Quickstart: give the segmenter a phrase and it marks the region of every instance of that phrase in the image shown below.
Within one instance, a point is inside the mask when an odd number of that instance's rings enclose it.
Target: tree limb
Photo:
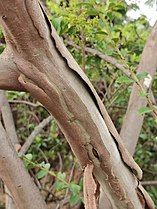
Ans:
[[[128,70],[124,67],[122,63],[119,62],[114,58],[110,56],[106,55],[95,49],[93,49],[89,47],[85,47],[85,49],[84,47],[85,51],[95,56],[97,56],[116,67],[118,69],[119,69],[125,74],[126,74],[129,78],[131,74],[130,74],[129,70]],[[80,51],[81,51],[81,47],[77,45],[70,41],[67,41],[66,39],[66,44],[75,48],[79,50]]]
[[[131,74],[128,69],[125,68],[123,64],[118,61],[114,58],[110,56],[106,55],[99,51],[95,49],[93,49],[89,47],[85,47],[85,52],[92,54],[92,55],[97,56],[102,59],[114,66],[121,71],[126,75],[129,77],[132,77]],[[78,50],[81,51],[81,47],[75,44],[71,41],[67,41],[66,39],[66,44],[73,47]],[[152,91],[150,89],[150,96],[153,103],[156,103],[154,96]],[[153,117],[155,117],[154,115],[156,114],[153,114]]]
[[[5,127],[6,132],[9,137],[9,139],[11,142],[14,147],[18,142],[18,140],[16,132],[15,127],[11,110],[5,94],[4,91],[0,90],[0,110],[2,115],[2,119]],[[13,198],[11,194],[6,185],[5,186],[5,203],[6,209],[15,209],[15,206]]]
[[[36,187],[25,168],[24,167],[22,162],[18,157],[16,152],[12,145],[9,142],[9,140],[3,127],[0,121],[0,145],[1,143],[0,150],[0,177],[5,183],[9,189],[16,203],[17,208],[24,209],[31,209],[29,208],[37,209],[41,208],[42,209],[46,209],[46,206],[44,202],[41,198],[39,192]]]
[[[19,154],[20,157],[26,153],[31,145],[34,139],[37,135],[53,118],[52,116],[48,116],[48,117],[41,122],[40,122],[38,126],[35,127],[35,128],[28,138],[24,144],[21,148],[18,154]]]
[[[19,74],[17,71],[17,68],[12,59],[12,55],[6,52],[8,51],[6,49],[0,57],[0,88],[6,90],[12,90],[25,91],[25,90],[22,85],[18,82],[18,78]]]
[[[140,183],[144,186],[157,186],[157,181],[153,180],[155,181],[143,181]]]
[[[140,115],[139,116],[138,111],[140,107],[144,107],[148,104],[145,97],[140,97],[139,94],[139,87],[135,84],[134,83],[133,88],[130,96],[129,103],[127,109],[126,115],[125,115],[123,123],[120,134],[127,148],[131,154],[133,154],[138,140],[141,129],[143,123],[144,115]],[[137,75],[143,72],[147,72],[150,74],[152,81],[155,74],[157,67],[156,51],[157,47],[157,35],[156,37],[157,31],[157,21],[151,32],[144,48],[139,66],[137,71]],[[147,92],[149,91],[151,84],[147,87],[144,82],[145,81],[141,81],[141,84],[146,91]]]
[[[2,118],[4,123],[5,129],[8,136],[12,143],[12,145],[14,145],[18,143],[18,138],[17,136],[15,127],[13,118],[11,110],[5,94],[4,91],[0,90],[0,110],[2,114]]]

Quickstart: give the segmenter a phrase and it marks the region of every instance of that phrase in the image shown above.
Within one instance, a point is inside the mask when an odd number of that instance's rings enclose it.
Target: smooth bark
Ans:
[[[139,116],[138,111],[141,107],[145,107],[147,105],[147,101],[145,97],[140,97],[139,94],[139,88],[136,83],[133,86],[130,97],[127,109],[126,115],[125,115],[121,130],[120,135],[123,140],[125,145],[129,152],[133,155],[141,130],[143,122],[144,116],[145,115],[140,115]],[[151,77],[150,78],[150,83],[147,87],[146,82],[145,80],[141,80],[141,84],[146,91],[147,92],[150,90],[151,86],[157,67],[157,34],[157,23],[156,23],[153,28],[151,32],[144,48],[139,66],[137,70],[137,74],[143,73],[144,72],[148,72]]]
[[[141,171],[124,147],[118,134],[104,107],[90,82],[65,47],[62,41],[60,40],[53,27],[51,28],[50,24],[39,4],[37,0],[29,0],[21,1],[19,0],[5,1],[0,0],[0,9],[1,23],[5,35],[9,53],[12,54],[12,59],[18,70],[19,77],[17,83],[19,83],[45,106],[55,118],[67,139],[73,151],[80,163],[82,169],[91,164],[94,166],[93,173],[96,178],[106,193],[111,202],[113,208],[121,209],[146,208],[154,208],[152,201],[142,187],[138,188],[138,182],[141,177]],[[3,87],[0,82],[0,87]]]
[[[0,124],[0,145],[1,143],[0,150],[0,177],[5,183],[7,187],[11,193],[15,201],[17,208],[22,209],[31,209],[29,208],[36,209],[40,209],[38,208],[46,209],[46,206],[44,202],[41,198],[40,194],[35,185],[33,181],[24,167],[20,159],[19,159],[15,150],[11,143],[9,143],[9,140],[1,123]]]
[[[0,90],[0,109],[2,116],[2,118],[5,128],[7,134],[11,140],[12,145],[15,146],[18,141],[17,135],[16,132],[13,118],[10,106],[7,100],[7,98],[4,92],[5,91]],[[5,186],[5,208],[8,209],[16,209],[13,199],[12,195],[11,194],[6,185]]]
[[[44,204],[45,204],[31,179],[28,173],[23,166],[21,161],[18,159],[15,148],[18,143],[18,140],[12,115],[10,107],[8,102],[6,96],[2,90],[0,90],[0,110],[2,117],[3,122],[5,129],[3,128],[1,124],[0,125],[1,126],[0,131],[0,136],[1,134],[0,141],[1,146],[0,149],[0,166],[2,167],[0,170],[0,175],[3,181],[8,185],[9,185],[8,188],[5,184],[5,188],[6,200],[5,205],[6,209],[24,208],[35,208],[34,205],[35,204],[31,201],[35,201],[37,197],[38,198],[37,203],[38,206],[40,205],[43,209],[46,208]],[[15,206],[12,195],[11,196],[10,190],[11,191],[16,201],[17,208]],[[35,192],[34,195],[30,195],[31,192]],[[24,199],[24,202],[22,203],[21,199]],[[11,157],[12,154],[15,157]],[[19,187],[19,192],[17,188],[17,187]],[[8,189],[9,186],[10,191]],[[20,196],[20,200],[19,202],[19,198]]]
[[[144,115],[139,115],[138,112],[139,108],[147,105],[147,101],[145,97],[140,97],[139,94],[139,90],[140,90],[136,82],[133,86],[128,105],[126,115],[125,115],[121,130],[120,135],[123,140],[126,147],[131,154],[132,155],[134,154],[137,142],[138,141],[142,126],[144,118]],[[143,73],[144,72],[148,72],[151,76],[152,80],[149,86],[144,85],[144,79],[141,83],[144,89],[148,92],[151,88],[151,84],[155,75],[155,74],[157,67],[157,59],[155,51],[156,51],[157,47],[157,35],[156,37],[157,31],[157,23],[156,23],[150,34],[143,51],[141,59],[139,66],[137,70],[137,74]],[[106,209],[110,209],[112,208],[109,202],[104,193],[102,193],[100,199],[100,209],[103,209],[103,206],[106,205]]]

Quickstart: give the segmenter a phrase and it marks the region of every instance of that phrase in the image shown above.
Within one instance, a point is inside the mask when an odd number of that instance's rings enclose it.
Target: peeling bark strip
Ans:
[[[91,164],[88,164],[85,169],[84,172],[83,184],[84,184],[83,190],[84,194],[85,209],[97,209],[96,193],[97,187],[97,186],[94,180],[93,175],[93,167],[95,167]]]
[[[88,165],[93,164],[93,174],[103,188],[111,202],[113,208],[120,209],[140,209],[144,208],[140,201],[137,193],[138,181],[142,177],[142,173],[140,169],[129,154],[124,147],[118,134],[108,114],[101,101],[89,80],[80,68],[66,48],[54,29],[50,24],[43,10],[37,0],[4,0],[0,0],[0,10],[1,24],[3,28],[7,44],[7,49],[5,52],[5,57],[10,56],[14,66],[15,73],[18,78],[17,80],[15,75],[12,83],[6,87],[9,89],[23,89],[27,90],[43,104],[55,118],[67,139],[74,153],[78,159],[83,169]],[[0,85],[3,88],[5,82],[3,81]],[[144,196],[144,203],[148,201]],[[151,204],[150,209],[155,207]]]
[[[51,26],[49,21],[45,13],[44,13],[47,23],[50,28],[51,34],[56,47],[58,51],[62,57],[68,65],[70,69],[76,73],[77,73],[76,76],[79,76],[84,83],[84,84],[98,109],[100,113],[105,121],[107,125],[107,127],[119,150],[123,161],[126,164],[132,169],[140,180],[142,177],[142,173],[140,169],[137,165],[124,147],[119,136],[117,131],[114,126],[106,110],[103,105],[94,88],[87,77],[85,75],[80,68],[77,63],[73,61],[73,57],[72,56],[63,44],[63,43],[57,34],[54,28]]]

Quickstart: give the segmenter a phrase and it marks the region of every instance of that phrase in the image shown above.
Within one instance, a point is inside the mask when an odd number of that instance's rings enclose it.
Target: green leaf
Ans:
[[[40,170],[37,174],[37,178],[40,179],[44,177],[49,173],[46,171],[41,170],[41,172]]]
[[[67,33],[70,35],[74,33],[75,32],[75,28],[76,27],[72,26],[68,29]]]
[[[93,7],[93,4],[88,2],[79,2],[81,3],[77,3],[76,6],[82,6],[85,5],[83,6]]]
[[[141,115],[147,113],[149,113],[153,111],[150,107],[141,107],[138,111],[139,114]]]
[[[58,178],[64,180],[65,180],[66,176],[66,173],[64,173],[58,172],[57,175]]]
[[[119,40],[119,38],[117,37],[113,37],[112,39],[116,44]]]
[[[52,23],[55,28],[56,29],[58,33],[60,33],[61,27],[61,18],[54,18],[53,20],[52,18]]]
[[[71,194],[70,198],[69,202],[70,200],[70,205],[72,206],[76,204],[81,200],[80,195],[72,195]]]
[[[142,97],[146,97],[147,95],[147,93],[141,90],[139,92],[139,96]]]
[[[58,181],[57,180],[54,184],[54,188],[56,191],[60,191],[67,188],[67,186],[64,182]]]
[[[107,50],[106,49],[105,54],[110,56],[112,55],[115,55],[116,54],[115,50],[111,49],[112,50]]]
[[[81,187],[73,182],[71,182],[69,186],[70,190],[73,194],[76,194],[80,192],[81,188]]]
[[[153,105],[154,109],[157,110],[157,106],[155,105]]]
[[[120,50],[121,54],[125,57],[128,53],[128,50],[124,49],[122,49]]]
[[[130,78],[126,76],[121,76],[115,81],[118,83],[129,83],[127,84],[132,83],[135,82]]]
[[[61,21],[61,29],[60,34],[63,35],[68,29],[68,23],[63,23],[65,22]]]
[[[48,171],[50,167],[50,163],[47,163],[43,165],[43,168],[47,169]]]
[[[109,34],[105,31],[102,30],[100,31],[95,32],[95,34],[102,34],[107,35]]]
[[[137,75],[138,80],[140,80],[145,78],[149,75],[148,74],[147,72],[144,72]]]
[[[43,163],[39,163],[41,164],[39,165],[48,171],[43,170],[39,171],[37,174],[37,178],[40,179],[46,176],[48,173],[49,167],[50,169],[50,164],[48,163],[45,164],[45,162],[41,162]]]
[[[45,163],[44,161],[39,164],[42,168],[45,164]]]
[[[125,12],[125,7],[124,6],[119,4],[118,6],[117,4],[115,8],[114,6],[114,10],[119,10],[117,11],[121,10],[124,10]]]
[[[25,157],[29,160],[31,161],[33,157],[32,154],[26,154]]]
[[[97,16],[101,13],[99,11],[95,10],[88,10],[86,13],[86,15],[92,15]]]

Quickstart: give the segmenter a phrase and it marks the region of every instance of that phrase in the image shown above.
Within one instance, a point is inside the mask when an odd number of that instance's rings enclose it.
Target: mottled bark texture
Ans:
[[[67,139],[83,170],[88,165],[93,164],[93,174],[105,192],[111,203],[113,208],[120,209],[130,209],[155,208],[148,194],[144,192],[143,188],[139,187],[139,180],[142,176],[141,170],[124,147],[120,138],[113,124],[97,94],[90,82],[68,51],[54,29],[50,24],[43,10],[37,0],[0,0],[0,22],[4,32],[7,44],[7,48],[5,52],[5,58],[9,57],[9,65],[6,65],[6,71],[14,71],[14,78],[11,83],[6,86],[5,84],[8,80],[8,78],[0,84],[1,88],[16,89],[20,90],[25,89],[35,97],[46,107],[56,120]],[[0,57],[0,64],[3,61]]]

